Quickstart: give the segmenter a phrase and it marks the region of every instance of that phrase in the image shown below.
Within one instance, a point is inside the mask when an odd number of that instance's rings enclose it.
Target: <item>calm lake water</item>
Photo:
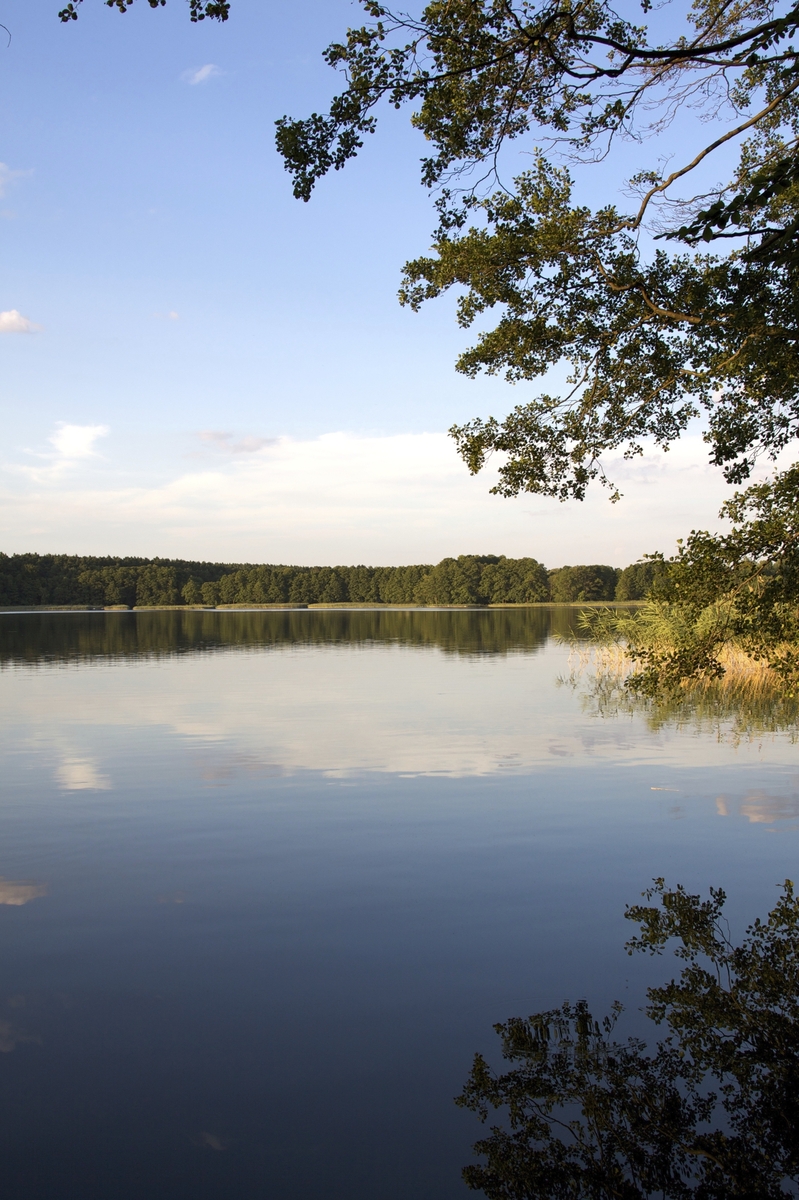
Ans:
[[[628,1028],[640,1029],[643,987],[672,973],[671,961],[628,959],[623,912],[655,875],[704,891],[710,883],[727,888],[733,931],[776,899],[776,883],[798,874],[799,788],[797,748],[785,734],[737,742],[694,727],[655,729],[643,715],[598,716],[578,687],[557,682],[569,673],[568,650],[551,635],[568,631],[569,612],[541,609],[484,611],[0,614],[3,791],[0,820],[0,1190],[3,1200],[299,1200],[448,1200],[469,1195],[459,1175],[483,1126],[453,1104],[478,1049],[496,1060],[495,1022],[585,996],[601,1012],[617,997],[629,1006]]]

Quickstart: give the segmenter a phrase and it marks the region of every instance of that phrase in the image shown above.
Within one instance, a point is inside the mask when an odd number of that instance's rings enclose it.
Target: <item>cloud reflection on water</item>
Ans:
[[[767,761],[793,768],[797,749],[780,735],[736,745],[665,725],[653,729],[643,714],[604,715],[584,710],[579,693],[555,685],[568,663],[568,649],[530,633],[530,648],[492,652],[452,652],[449,643],[481,647],[492,629],[495,644],[507,646],[496,633],[496,613],[443,614],[398,614],[396,636],[421,639],[418,644],[390,642],[390,614],[358,614],[351,627],[322,613],[306,613],[304,628],[270,614],[215,615],[209,630],[280,632],[286,640],[262,646],[184,653],[160,659],[100,656],[67,670],[46,666],[0,676],[14,690],[13,713],[5,736],[33,752],[57,748],[53,770],[60,791],[105,792],[135,780],[115,756],[114,746],[135,737],[140,765],[155,755],[190,756],[190,771],[201,787],[226,788],[311,770],[339,780],[364,773],[459,778],[533,774],[553,767],[652,766],[651,786],[669,787],[668,770]],[[292,642],[298,629],[321,634],[327,628],[333,642]],[[438,630],[442,646],[425,643],[422,636]]]
[[[89,757],[65,757],[56,770],[56,779],[60,788],[67,791],[88,790],[104,791],[111,789],[111,783],[108,777],[100,773],[96,760]]]
[[[47,895],[47,884],[37,884],[17,882],[0,878],[0,905],[19,906],[25,905],[32,900]]]
[[[37,1036],[24,1033],[16,1029],[7,1021],[0,1020],[0,1053],[6,1054],[13,1052],[17,1045],[26,1043],[41,1044],[41,1038]]]
[[[794,820],[799,818],[799,796],[785,796],[771,795],[762,790],[756,790],[749,793],[740,807],[740,813],[752,823],[763,824],[770,824],[777,821]]]

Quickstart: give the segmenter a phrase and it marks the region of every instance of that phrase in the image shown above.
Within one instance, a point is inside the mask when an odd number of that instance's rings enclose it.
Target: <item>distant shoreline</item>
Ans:
[[[640,607],[645,601],[625,600],[587,600],[566,602],[546,601],[523,603],[500,603],[484,605],[469,604],[465,605],[435,605],[343,602],[321,602],[305,604],[279,603],[255,604],[234,604],[213,606],[201,605],[177,605],[109,606],[67,605],[16,606],[0,606],[0,614],[89,612],[100,613],[162,612],[166,611],[185,612],[306,611],[334,610],[365,611],[481,611],[506,609],[573,608],[623,608]]]

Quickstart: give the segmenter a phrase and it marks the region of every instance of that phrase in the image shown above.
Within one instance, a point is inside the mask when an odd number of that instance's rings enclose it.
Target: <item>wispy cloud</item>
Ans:
[[[213,63],[209,63],[197,68],[192,68],[183,72],[181,78],[190,85],[194,86],[208,82],[212,78],[219,76],[223,73],[219,67]]]
[[[0,333],[34,333],[40,330],[41,326],[37,325],[29,319],[21,314],[18,310],[13,309],[0,312]]]
[[[60,423],[54,434],[48,439],[60,459],[71,461],[88,458],[94,456],[96,452],[94,448],[95,442],[109,433],[109,427],[104,425],[80,425]]]
[[[553,568],[567,562],[606,562],[622,566],[651,550],[672,551],[675,539],[691,528],[718,528],[717,511],[728,492],[719,470],[707,465],[707,448],[698,434],[685,439],[666,456],[653,449],[631,463],[620,458],[608,464],[626,497],[612,506],[598,489],[582,505],[526,496],[507,501],[487,493],[496,478],[496,463],[475,479],[469,475],[445,432],[378,436],[332,433],[304,440],[248,438],[210,429],[197,447],[205,446],[204,458],[189,469],[176,463],[170,476],[153,483],[110,460],[97,475],[94,458],[70,459],[53,453],[45,469],[7,465],[4,480],[0,472],[0,535],[7,550],[37,550],[56,545],[80,546],[84,553],[99,553],[112,544],[119,553],[147,553],[225,561],[406,563],[437,561],[447,555],[472,552],[535,556]],[[68,435],[61,429],[59,446],[91,448],[95,442]]]
[[[178,311],[172,310],[165,313],[157,312],[152,315],[156,318],[174,321],[178,321],[180,318]]]
[[[0,199],[6,195],[9,185],[19,178],[26,177],[32,173],[28,170],[19,170],[12,169],[6,164],[0,162]]]
[[[233,454],[251,454],[277,443],[278,439],[247,435],[235,440],[233,434],[229,432],[212,430],[200,431],[199,436],[201,440],[212,445],[216,449],[224,453]]]
[[[96,442],[110,432],[107,425],[78,425],[60,421],[48,439],[50,450],[26,449],[24,453],[28,459],[34,459],[35,463],[28,462],[20,463],[7,462],[3,465],[10,474],[27,478],[32,483],[49,487],[61,485],[81,464],[98,456],[95,446]]]

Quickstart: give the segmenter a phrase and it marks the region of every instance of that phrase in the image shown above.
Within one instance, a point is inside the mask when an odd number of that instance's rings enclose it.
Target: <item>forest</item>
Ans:
[[[656,561],[643,561],[621,569],[605,565],[564,566],[549,571],[536,559],[486,555],[463,555],[428,564],[395,567],[226,564],[181,560],[0,553],[0,607],[69,605],[99,607],[119,606],[348,603],[365,604],[474,605],[626,600],[643,599],[662,565]]]

